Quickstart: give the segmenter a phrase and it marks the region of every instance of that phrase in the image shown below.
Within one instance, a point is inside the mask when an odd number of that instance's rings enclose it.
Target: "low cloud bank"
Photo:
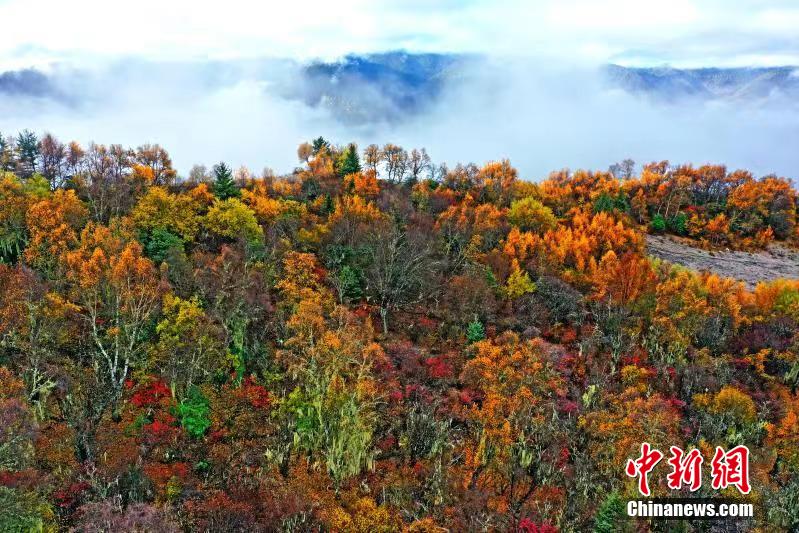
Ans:
[[[320,134],[334,142],[397,143],[409,148],[425,146],[436,162],[478,162],[508,157],[526,179],[536,180],[561,167],[606,169],[609,164],[629,157],[640,163],[666,159],[676,163],[723,163],[733,168],[747,168],[758,174],[775,173],[795,178],[799,167],[799,108],[792,100],[779,95],[754,101],[687,98],[666,102],[609,86],[601,66],[562,66],[532,59],[474,58],[443,74],[434,95],[417,97],[413,109],[397,108],[395,92],[382,101],[380,87],[366,79],[361,83],[349,81],[343,98],[311,100],[295,92],[300,82],[306,83],[304,65],[279,59],[197,63],[156,63],[133,60],[90,66],[57,66],[40,74],[0,75],[0,132],[7,135],[25,128],[51,132],[63,140],[94,141],[135,146],[148,142],[165,146],[183,175],[195,163],[210,165],[221,159],[257,171],[266,166],[285,173],[296,165],[295,146]],[[342,111],[363,101],[371,107],[357,110],[358,121],[342,119]],[[35,90],[25,91],[26,80]]]

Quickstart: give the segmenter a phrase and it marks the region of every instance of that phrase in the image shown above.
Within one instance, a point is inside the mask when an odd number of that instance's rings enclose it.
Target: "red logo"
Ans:
[[[748,494],[751,489],[749,481],[749,449],[745,446],[739,445],[726,452],[718,446],[711,462],[711,484],[714,490],[720,490],[734,485],[742,494]],[[705,460],[698,448],[687,452],[676,446],[670,446],[671,455],[667,462],[671,469],[666,478],[669,489],[679,490],[686,486],[692,493],[702,486],[702,466]],[[645,441],[641,446],[641,453],[638,458],[628,460],[625,471],[627,476],[637,478],[639,491],[644,496],[650,496],[649,475],[663,458],[664,454]]]
[[[664,456],[659,450],[651,449],[649,443],[644,442],[641,446],[641,454],[639,458],[635,460],[628,460],[626,468],[626,474],[630,477],[639,477],[639,491],[645,496],[650,496],[650,491],[648,481],[648,475],[660,461]]]
[[[680,447],[672,446],[670,450],[672,454],[668,462],[672,469],[671,473],[667,477],[668,487],[677,490],[681,489],[683,484],[687,484],[691,493],[697,490],[701,487],[702,481],[702,473],[701,469],[704,459],[699,450],[695,448],[686,454]]]
[[[725,453],[722,448],[717,447],[716,451],[711,463],[712,487],[717,490],[726,488],[731,485],[737,487],[742,494],[748,494],[751,489],[749,482],[749,474],[748,470],[749,462],[749,449],[745,446],[739,445]]]

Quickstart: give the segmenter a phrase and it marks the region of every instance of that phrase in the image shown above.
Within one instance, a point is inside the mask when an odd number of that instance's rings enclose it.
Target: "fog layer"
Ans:
[[[640,163],[666,159],[676,163],[723,163],[734,168],[747,168],[758,174],[774,173],[795,178],[799,164],[799,106],[780,96],[757,101],[680,99],[668,103],[608,86],[602,75],[602,65],[569,67],[528,59],[474,59],[447,75],[444,86],[425,106],[405,112],[399,108],[390,120],[377,111],[359,110],[360,122],[341,120],[341,107],[360,101],[356,97],[334,105],[315,105],[293,95],[303,66],[290,61],[271,60],[230,63],[155,64],[132,61],[100,66],[57,66],[46,72],[47,82],[36,77],[38,93],[26,93],[15,78],[15,91],[0,92],[0,132],[7,135],[22,129],[53,133],[62,140],[93,141],[134,146],[156,142],[168,149],[179,172],[185,175],[193,164],[210,164],[222,160],[258,171],[265,166],[287,173],[296,165],[295,146],[320,134],[336,143],[396,143],[408,148],[425,146],[436,162],[482,162],[508,157],[526,179],[538,180],[552,170],[566,167],[604,169],[616,161],[629,157]],[[376,99],[374,85],[348,86],[348,91],[364,91],[372,103]]]

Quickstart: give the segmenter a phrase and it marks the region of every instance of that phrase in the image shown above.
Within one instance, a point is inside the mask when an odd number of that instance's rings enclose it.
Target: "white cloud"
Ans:
[[[556,26],[591,31],[612,32],[621,31],[639,33],[651,33],[653,25],[669,28],[679,27],[696,22],[699,17],[699,10],[691,0],[673,0],[669,2],[649,2],[638,0],[608,0],[601,2],[586,0],[566,0],[551,4],[548,10],[548,22]]]
[[[799,56],[795,29],[799,23],[799,7],[787,0],[758,1],[686,0],[540,0],[446,0],[442,2],[386,0],[306,0],[299,2],[148,0],[110,2],[98,0],[0,0],[0,18],[3,22],[3,36],[0,42],[0,67],[20,62],[23,56],[40,63],[44,58],[96,58],[136,55],[158,58],[288,56],[296,58],[335,57],[348,53],[403,48],[416,50],[485,52],[498,54],[553,56],[579,61],[635,60],[639,61],[705,64],[712,62],[729,64],[768,61],[779,57],[791,62]],[[737,40],[745,34],[748,48],[742,51]]]
[[[450,162],[510,157],[529,179],[565,165],[600,168],[628,156],[640,161],[668,158],[676,162],[723,162],[762,173],[772,171],[792,175],[799,163],[796,107],[780,101],[766,107],[688,105],[664,108],[602,87],[593,70],[600,63],[699,65],[799,65],[799,39],[795,31],[799,10],[790,1],[726,0],[632,1],[551,0],[541,1],[484,0],[431,2],[427,0],[316,0],[263,4],[241,0],[220,2],[145,0],[127,3],[92,0],[0,0],[0,71],[59,60],[97,67],[76,90],[86,99],[80,109],[37,100],[0,99],[0,130],[7,133],[24,128],[53,132],[64,139],[133,145],[157,141],[169,149],[182,173],[194,162],[210,164],[220,159],[258,169],[265,163],[283,172],[295,165],[294,150],[299,142],[322,134],[337,142],[398,142],[407,146],[427,146],[434,158]],[[322,58],[401,48],[430,51],[478,52],[503,56],[497,67],[454,82],[434,110],[395,126],[379,124],[367,129],[346,127],[322,111],[275,97],[253,81],[260,76],[230,76],[225,82],[206,87],[203,76],[180,71],[185,59],[261,57]],[[139,63],[113,60],[133,57],[160,60],[179,59],[176,63],[145,62],[149,68],[136,68]]]

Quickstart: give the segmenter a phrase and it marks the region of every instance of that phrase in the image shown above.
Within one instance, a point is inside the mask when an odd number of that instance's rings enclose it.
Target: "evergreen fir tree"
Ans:
[[[483,340],[485,337],[485,330],[483,324],[479,321],[476,317],[475,320],[468,324],[466,334],[468,343],[474,343]]]
[[[12,147],[13,139],[4,137],[2,133],[0,133],[0,171],[10,171],[14,169]]]
[[[21,165],[23,173],[28,176],[36,171],[36,163],[39,153],[39,143],[36,134],[26,129],[20,133],[17,138],[16,145],[18,156],[18,160]]]
[[[322,210],[325,215],[331,215],[335,210],[335,204],[331,195],[326,193],[324,204]]]
[[[339,176],[343,177],[349,174],[361,172],[361,166],[357,148],[354,144],[350,144],[342,153],[337,164],[337,169]]]
[[[329,145],[328,141],[321,136],[313,140],[312,145],[314,155],[318,154],[323,148],[329,150]]]
[[[611,492],[604,501],[600,507],[595,518],[594,533],[613,533],[619,531],[620,527],[619,523],[623,518],[625,512],[624,503],[617,492]]]
[[[222,200],[239,196],[240,192],[235,183],[232,177],[232,170],[223,162],[221,162],[214,166],[213,169],[215,177],[215,181],[213,187],[213,191],[216,197]]]

